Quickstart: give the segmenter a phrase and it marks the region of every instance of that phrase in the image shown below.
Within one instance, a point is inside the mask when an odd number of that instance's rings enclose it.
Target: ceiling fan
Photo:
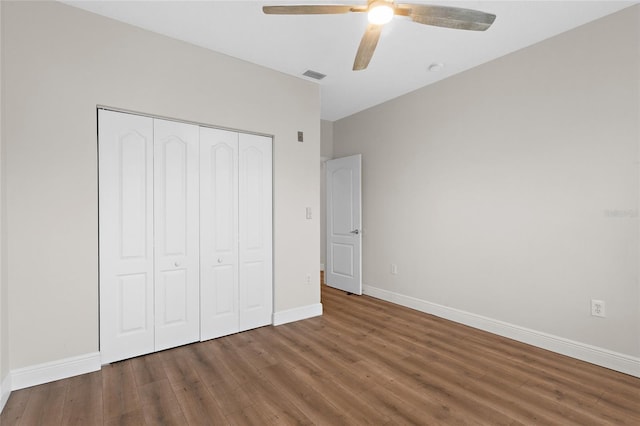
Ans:
[[[409,17],[412,21],[423,24],[447,28],[480,31],[484,31],[490,27],[495,19],[496,15],[469,9],[421,4],[397,3],[392,0],[368,0],[368,4],[360,6],[354,5],[292,5],[264,6],[262,11],[266,14],[293,15],[322,14],[341,14],[351,12],[367,12],[369,23],[359,45],[353,67],[353,71],[366,69],[372,57],[380,36],[383,26],[395,16]]]

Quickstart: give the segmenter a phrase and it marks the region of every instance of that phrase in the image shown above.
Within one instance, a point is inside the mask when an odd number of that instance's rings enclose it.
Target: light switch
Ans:
[[[310,220],[311,218],[312,220],[312,211],[311,207],[306,207],[306,219]]]

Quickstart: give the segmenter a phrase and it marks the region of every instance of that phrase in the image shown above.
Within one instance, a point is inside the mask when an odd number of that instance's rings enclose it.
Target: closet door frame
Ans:
[[[273,214],[272,137],[239,131],[221,129],[196,123],[169,119],[108,107],[98,106],[99,218],[99,270],[100,340],[101,362],[105,364],[200,340],[204,340],[273,323]],[[202,258],[199,243],[196,268],[199,281],[198,292],[197,335],[188,330],[184,341],[170,337],[162,341],[156,329],[157,316],[162,309],[155,295],[158,290],[154,282],[160,270],[171,271],[171,265],[159,269],[154,248],[154,209],[156,188],[154,188],[154,124],[156,120],[194,127],[200,132],[209,130],[235,133],[238,139],[234,161],[236,165],[236,192],[234,236],[235,280],[237,329],[208,337],[202,327]],[[129,146],[138,145],[138,155],[144,150],[144,177],[137,179],[145,187],[142,196],[128,198],[123,201],[137,200],[141,206],[143,227],[144,252],[137,255],[137,262],[145,266],[119,272],[115,253],[121,256],[127,224],[121,224],[122,194],[115,194],[121,187],[122,176],[110,176],[109,166],[124,158],[119,145],[109,147],[105,139],[128,138]],[[246,182],[250,181],[250,174],[243,177],[238,165],[242,161],[239,151],[241,138],[250,152],[259,153],[263,196],[259,204],[264,215],[258,220],[251,220],[251,208],[239,200],[240,193],[247,190]],[[109,117],[125,117],[133,123],[124,135],[104,134],[105,124]],[[242,221],[259,226],[264,237],[260,244],[240,251],[241,241],[249,241],[250,231],[242,232]],[[264,275],[259,279],[265,284],[258,296],[250,292],[259,280],[251,279],[250,266],[257,270],[257,262]],[[127,280],[135,282],[129,298],[132,302],[125,306],[117,306],[118,300],[122,300]],[[192,261],[187,268],[183,260],[173,260],[173,270],[192,268]],[[201,178],[200,142],[196,141],[198,171],[195,176]],[[135,131],[136,124],[145,123],[143,132]],[[202,227],[202,221],[198,216],[197,225]],[[119,174],[125,167],[117,166]],[[197,207],[196,216],[201,213]]]

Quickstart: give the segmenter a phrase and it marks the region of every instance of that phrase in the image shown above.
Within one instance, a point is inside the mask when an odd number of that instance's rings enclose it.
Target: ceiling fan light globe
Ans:
[[[383,1],[372,5],[368,12],[368,19],[369,23],[376,25],[383,25],[391,21],[394,15],[394,11],[393,7]]]

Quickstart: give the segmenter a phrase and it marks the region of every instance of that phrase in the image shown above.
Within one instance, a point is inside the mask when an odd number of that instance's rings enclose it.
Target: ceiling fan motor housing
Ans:
[[[383,25],[389,22],[393,18],[395,11],[395,6],[393,1],[383,0],[374,0],[370,1],[368,9],[368,20],[371,24],[378,25]]]

